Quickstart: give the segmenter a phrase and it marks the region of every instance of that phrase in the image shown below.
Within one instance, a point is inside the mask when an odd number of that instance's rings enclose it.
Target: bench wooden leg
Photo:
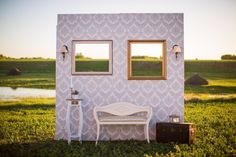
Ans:
[[[146,125],[144,125],[144,131],[145,141],[147,138],[147,134]]]
[[[147,142],[150,143],[149,136],[149,124],[144,125],[146,126],[146,132]]]
[[[99,137],[100,131],[100,126],[101,125],[97,124],[97,134],[96,145],[97,145]]]

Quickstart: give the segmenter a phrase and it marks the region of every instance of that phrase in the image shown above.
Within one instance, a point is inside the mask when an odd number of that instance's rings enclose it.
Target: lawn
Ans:
[[[236,61],[222,61],[200,60],[192,60],[190,61],[185,61],[185,78],[189,78],[191,76],[195,73],[197,73],[208,80],[209,84],[210,85],[202,86],[191,86],[189,85],[185,86],[185,100],[191,100],[189,99],[198,100],[204,99],[227,98],[231,98],[236,97]]]
[[[152,59],[150,60],[132,59],[132,76],[142,76],[146,75],[147,76],[162,76],[162,62],[160,60],[156,60]]]
[[[109,60],[103,59],[95,59],[97,60],[93,59],[94,60],[88,59],[85,59],[81,60],[76,60],[76,66],[75,70],[78,72],[86,72],[91,71],[95,72],[97,71],[104,72],[109,71]]]
[[[29,98],[9,101],[0,99],[0,156],[79,156],[147,156],[225,156],[236,155],[236,61],[185,61],[185,79],[196,73],[198,73],[209,81],[209,85],[203,86],[185,86],[185,122],[191,122],[197,124],[197,136],[194,144],[190,145],[173,143],[163,144],[152,141],[150,145],[143,141],[137,141],[133,140],[127,141],[112,141],[100,142],[96,148],[94,142],[85,141],[82,145],[78,142],[74,141],[69,145],[64,140],[58,141],[54,141],[55,127],[55,99],[33,99]],[[0,86],[19,87],[29,87],[38,88],[55,89],[55,61],[51,60],[26,60],[22,61],[16,60],[11,61],[0,61]],[[6,76],[7,71],[15,67],[19,67],[22,71],[22,75],[18,76]]]
[[[236,98],[236,61],[224,61],[202,60],[186,60],[185,63],[185,79],[186,79],[196,73],[198,73],[209,81],[209,85],[203,86],[191,86],[189,85],[185,86],[185,100],[194,100],[192,101],[219,99],[232,98]],[[47,60],[43,59],[39,60],[31,60],[10,60],[9,61],[3,60],[0,61],[0,86],[15,87],[43,88],[48,89],[55,89],[55,60]],[[89,59],[80,61],[81,68],[86,68],[90,67],[90,70],[104,69],[106,67],[107,61],[103,60],[92,62]],[[160,67],[159,63],[152,64],[153,60],[138,60],[141,63],[136,63],[137,59],[133,62],[135,68],[145,64],[144,69],[147,65],[152,66],[158,71]],[[15,67],[19,67],[22,71],[22,75],[18,76],[7,76],[6,74],[10,69]],[[148,74],[150,73],[155,74],[150,68],[141,71],[136,68],[133,69],[137,75],[144,72]]]
[[[219,101],[210,102],[206,101],[195,103],[187,102],[185,106],[185,122],[194,122],[197,126],[197,136],[195,141],[192,145],[172,143],[166,144],[157,143],[156,141],[151,141],[151,144],[147,144],[146,141],[137,141],[133,140],[127,141],[114,141],[100,142],[96,148],[95,142],[84,141],[81,145],[78,141],[73,141],[69,146],[66,141],[53,141],[55,129],[55,99],[20,99],[22,100],[12,101],[0,100],[0,152],[0,156],[43,156],[41,157],[50,156],[60,157],[69,156],[110,156],[114,157],[135,156],[224,156],[236,154],[236,132],[235,128],[236,124],[236,104],[235,106],[236,99],[230,99],[223,102]]]
[[[55,89],[55,60],[12,60],[8,61],[4,60],[0,60],[0,86],[15,87],[21,87],[36,88]],[[6,75],[10,69],[14,68],[17,67],[22,71],[22,75],[16,76],[8,76]]]
[[[185,100],[195,99],[193,100],[202,99],[228,98],[236,97],[236,61],[225,61],[203,60],[186,60],[185,63],[185,79],[186,79],[196,73],[198,73],[209,81],[209,85],[205,86],[185,86]],[[21,61],[17,60],[12,60],[8,61],[4,60],[0,60],[0,86],[15,87],[29,87],[36,88],[55,89],[55,60],[25,60]],[[88,67],[88,65],[92,64],[91,68],[99,68],[104,69],[105,61],[98,61],[97,66],[94,62],[90,63],[87,59],[83,61],[80,61],[83,67]],[[10,69],[15,67],[19,67],[22,71],[22,75],[18,76],[7,76],[6,74]],[[150,70],[144,70],[148,73],[155,73]],[[161,67],[154,64],[148,64],[156,67],[154,68]],[[152,62],[150,61],[142,61],[144,62],[139,64],[146,64],[146,62]],[[136,70],[135,73],[140,73],[140,71]]]

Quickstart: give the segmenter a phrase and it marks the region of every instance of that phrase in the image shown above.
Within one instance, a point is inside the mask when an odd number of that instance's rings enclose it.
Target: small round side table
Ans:
[[[71,99],[66,99],[67,103],[67,107],[66,120],[66,130],[68,134],[68,144],[70,144],[72,138],[79,138],[79,140],[82,144],[82,136],[83,122],[83,118],[82,103],[82,99],[78,99],[70,98]],[[72,107],[80,108],[79,109],[79,126],[78,131],[76,135],[72,135],[71,132],[70,123],[70,119],[71,115],[70,117]]]

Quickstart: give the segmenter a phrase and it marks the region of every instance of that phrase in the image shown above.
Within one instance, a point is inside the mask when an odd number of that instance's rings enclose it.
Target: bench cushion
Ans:
[[[147,118],[146,118],[142,116],[101,116],[100,118],[99,116],[99,121],[102,122],[143,122],[147,121]]]

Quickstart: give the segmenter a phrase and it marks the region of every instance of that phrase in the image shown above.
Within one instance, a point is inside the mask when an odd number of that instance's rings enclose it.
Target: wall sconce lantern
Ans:
[[[65,56],[69,51],[68,52],[68,47],[65,45],[63,45],[60,50],[60,54],[61,53],[63,57],[63,62],[65,58]]]
[[[176,59],[177,61],[178,54],[182,53],[181,52],[181,47],[178,45],[174,45],[172,48],[173,52],[175,53]]]
[[[176,115],[170,115],[169,118],[169,122],[172,123],[180,123],[180,117]]]

